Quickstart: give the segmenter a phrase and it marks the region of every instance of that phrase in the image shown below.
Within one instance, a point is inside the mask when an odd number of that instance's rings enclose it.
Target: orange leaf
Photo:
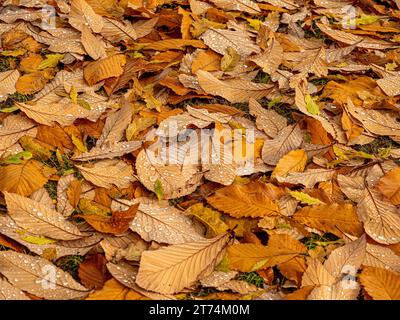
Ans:
[[[107,216],[92,214],[80,215],[76,216],[82,218],[87,222],[96,230],[104,233],[109,233],[117,235],[126,232],[129,228],[130,223],[135,216],[138,208],[139,204],[135,204],[125,211],[118,211],[112,212],[112,216]]]

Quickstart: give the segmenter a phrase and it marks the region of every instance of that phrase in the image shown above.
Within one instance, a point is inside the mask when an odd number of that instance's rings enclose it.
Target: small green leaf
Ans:
[[[296,191],[292,191],[291,190],[290,195],[303,204],[312,205],[318,204],[322,204],[325,203],[316,198],[312,197],[309,195],[303,192]]]
[[[320,112],[318,104],[314,101],[310,94],[307,94],[305,98],[305,101],[308,112],[309,112],[314,115],[318,115]]]
[[[19,164],[25,160],[28,160],[32,158],[32,153],[28,151],[23,151],[21,152],[11,156],[7,157],[3,162],[7,164]]]
[[[246,19],[250,26],[251,27],[258,31],[258,29],[259,31],[261,26],[263,22],[263,21],[256,19],[255,19],[248,18]]]
[[[72,102],[76,104],[77,102],[78,95],[77,88],[74,86],[72,86],[69,94],[70,98],[71,98]]]
[[[91,110],[91,105],[89,103],[82,99],[77,99],[77,103],[82,107],[88,110]]]
[[[155,190],[154,190],[157,196],[158,200],[161,200],[163,197],[163,189],[161,181],[158,178],[155,182],[154,187]]]
[[[41,245],[51,244],[57,242],[56,240],[44,237],[45,236],[25,236],[27,237],[23,237],[22,240],[26,241],[26,242],[34,244]]]
[[[41,62],[38,67],[38,70],[46,69],[47,68],[56,67],[60,60],[63,59],[64,55],[65,54],[48,54],[47,56],[46,54],[46,59]]]

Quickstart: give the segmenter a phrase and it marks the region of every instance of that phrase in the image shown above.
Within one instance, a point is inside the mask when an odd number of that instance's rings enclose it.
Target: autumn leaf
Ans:
[[[249,272],[281,264],[289,261],[299,255],[306,252],[304,245],[287,235],[274,235],[271,236],[267,246],[256,244],[237,244],[228,248],[229,263],[231,268],[244,272]]]
[[[354,206],[348,203],[342,204],[338,204],[334,203],[334,204],[325,205],[325,204],[311,206],[307,206],[297,211],[293,217],[297,222],[303,223],[310,227],[326,232],[330,232],[338,236],[342,236],[342,231],[354,235],[361,235],[362,231],[362,225],[357,216]]]
[[[370,296],[371,296],[376,300],[400,300],[400,276],[396,273],[380,268],[369,267],[365,267],[362,271],[360,275],[360,281],[363,286]]]
[[[115,55],[110,57],[90,63],[86,66],[84,70],[84,77],[87,82],[91,85],[95,84],[100,81],[111,77],[115,77],[119,76],[124,72],[123,67],[126,62],[126,57],[123,55]]]
[[[142,254],[141,262],[136,280],[137,284],[143,288],[165,294],[178,292],[195,282],[199,276],[212,269],[218,263],[221,258],[221,253],[226,247],[230,239],[230,235],[226,233],[213,238],[201,240],[196,242],[183,243],[152,251],[147,251]],[[179,269],[186,276],[175,277]]]
[[[98,290],[102,288],[104,284],[108,277],[107,276],[106,260],[103,255],[99,254],[95,254],[90,256],[89,256],[79,265],[78,274],[81,281],[87,288],[94,289]]]
[[[138,204],[131,206],[127,211],[114,211],[111,216],[107,216],[95,214],[88,214],[78,215],[78,217],[82,218],[88,223],[96,230],[105,233],[110,233],[115,235],[122,234],[128,230],[131,222],[135,216],[138,208]]]
[[[400,182],[400,168],[395,168],[397,169],[392,170],[386,174],[382,177],[381,177],[377,186],[377,187],[382,194],[387,198],[395,205],[396,205],[400,204],[400,189],[398,186]]]
[[[0,168],[0,190],[19,194],[25,196],[29,196],[35,191],[42,187],[48,180],[48,179],[43,173],[40,163],[34,160],[30,160],[26,162],[19,164],[11,164],[4,166]]]
[[[229,214],[230,215],[237,218],[244,217],[262,217],[266,215],[278,215],[279,210],[275,200],[281,196],[282,194],[280,189],[270,184],[265,184],[261,182],[254,181],[244,185],[236,184],[217,190],[215,194],[207,198],[207,202],[217,209]]]
[[[139,293],[134,291],[123,285],[115,279],[110,279],[105,283],[103,288],[92,293],[85,300],[140,300],[144,297]]]
[[[26,254],[18,253],[11,251],[2,251],[0,254],[0,270],[3,275],[6,276],[9,282],[21,290],[25,291],[38,297],[42,297],[51,300],[84,298],[88,293],[88,290],[73,279],[70,274],[58,268],[46,259],[36,256],[31,256]],[[44,268],[54,268],[56,277],[50,281],[55,286],[51,291],[41,285],[46,279],[43,273]]]
[[[33,233],[50,237],[54,239],[65,240],[75,240],[84,236],[76,226],[64,219],[62,215],[56,211],[51,209],[40,203],[25,197],[12,193],[4,192],[7,206],[8,212],[15,222],[21,227]]]
[[[303,149],[299,149],[297,150],[293,150],[288,153],[280,159],[271,175],[274,176],[285,176],[289,173],[294,172],[302,172],[306,165],[307,159],[307,155]]]

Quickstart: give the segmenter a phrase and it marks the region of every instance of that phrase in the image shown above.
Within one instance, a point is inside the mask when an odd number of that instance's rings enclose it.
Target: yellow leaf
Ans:
[[[363,233],[362,225],[358,218],[356,211],[352,204],[348,203],[342,203],[340,204],[335,203],[327,205],[323,204],[304,207],[296,212],[293,217],[295,221],[324,232],[329,232],[341,237],[343,236],[342,232],[348,233],[354,235],[359,236]]]
[[[116,77],[120,76],[123,72],[123,67],[126,62],[126,58],[124,54],[118,54],[104,59],[89,63],[83,70],[85,80],[87,81],[89,85],[93,85],[102,80],[112,77]]]
[[[19,194],[25,196],[29,196],[35,191],[41,188],[46,183],[48,179],[43,175],[41,168],[40,163],[34,160],[31,160],[22,164],[21,164],[4,166],[0,168],[0,191],[5,191]]]
[[[231,268],[242,272],[249,272],[281,264],[307,252],[307,250],[305,246],[297,240],[285,234],[275,234],[270,236],[267,246],[259,244],[237,244],[228,248],[228,257]]]
[[[87,150],[86,146],[80,137],[78,137],[73,134],[72,134],[71,138],[72,142],[80,152],[87,152]]]
[[[22,238],[21,239],[29,243],[40,245],[52,244],[53,243],[57,242],[57,240],[52,239],[42,236],[26,236]]]
[[[0,54],[4,56],[10,56],[15,57],[23,55],[28,51],[24,48],[20,48],[15,50],[9,51],[5,51],[7,50],[1,51],[1,53]]]
[[[137,292],[129,288],[124,286],[119,282],[113,278],[105,283],[102,289],[96,291],[90,294],[85,300],[140,300],[145,298],[144,296]]]
[[[188,208],[188,212],[196,217],[196,218],[207,226],[207,233],[208,237],[212,237],[226,232],[229,228],[224,222],[221,218],[221,214],[219,212],[203,206],[200,202]]]
[[[318,115],[320,112],[318,104],[317,104],[311,96],[312,95],[308,94],[305,97],[305,101],[308,112],[309,112],[314,115]]]
[[[400,300],[400,275],[398,274],[382,268],[368,267],[364,267],[360,275],[360,281],[363,286],[369,295],[373,297],[375,301],[376,300]]]
[[[226,71],[232,71],[239,61],[240,60],[240,56],[237,52],[233,47],[228,47],[226,52],[222,58],[221,61],[221,70]]]
[[[236,184],[219,189],[215,193],[215,194],[207,198],[207,202],[217,209],[237,218],[246,217],[262,217],[266,215],[278,215],[279,209],[275,201],[277,199],[281,196],[283,192],[280,188],[276,187],[271,184],[265,184],[258,181],[254,181],[244,185]]]
[[[135,117],[126,130],[126,137],[128,141],[130,141],[137,138],[140,133],[141,132],[155,124],[157,122],[155,117]]]
[[[46,54],[46,59],[41,62],[38,67],[39,70],[56,67],[60,60],[63,59],[64,55],[65,54],[48,54],[47,56]]]
[[[293,150],[288,153],[280,159],[275,168],[271,176],[281,176],[286,177],[289,173],[298,172],[303,172],[305,168],[307,161],[307,156],[306,152],[302,149]]]
[[[312,197],[306,193],[297,191],[292,191],[291,190],[290,195],[303,204],[311,205],[318,204],[323,204],[323,202],[316,198]]]
[[[386,173],[383,177],[381,177],[377,185],[378,190],[386,197],[395,205],[399,205],[400,203],[400,167],[398,167]]]

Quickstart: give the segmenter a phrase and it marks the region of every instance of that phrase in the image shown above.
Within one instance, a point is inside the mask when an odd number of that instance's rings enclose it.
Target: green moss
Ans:
[[[73,163],[72,162],[69,158],[67,154],[65,154],[61,155],[61,161],[58,159],[55,152],[53,152],[51,156],[47,160],[43,161],[45,164],[51,167],[56,168],[57,172],[57,174],[61,176],[69,172],[75,172]]]
[[[356,145],[352,147],[357,151],[361,151],[378,156],[382,156],[383,154],[387,153],[386,151],[391,149],[392,148],[400,148],[400,144],[396,142],[389,137],[387,136],[380,136],[371,142],[371,143],[363,145]]]
[[[72,255],[68,256],[62,257],[55,262],[55,264],[63,270],[70,273],[74,278],[78,278],[78,269],[80,265],[84,260],[84,257],[79,255]]]
[[[57,182],[55,181],[48,181],[44,186],[44,187],[48,192],[50,196],[53,200],[56,200],[57,198]]]
[[[34,95],[24,94],[22,94],[17,92],[13,94],[11,94],[9,95],[6,100],[0,103],[0,109],[7,108],[8,108],[14,105],[15,102],[26,102],[30,100],[32,100]]]
[[[314,233],[312,233],[310,237],[306,237],[301,240],[301,242],[309,249],[307,250],[312,250],[316,248],[318,246],[325,246],[330,244],[334,244],[341,243],[344,241],[331,233],[327,233],[323,235],[322,236]]]
[[[270,75],[266,73],[261,70],[257,73],[257,74],[253,81],[253,82],[260,83],[268,83],[270,79]]]
[[[265,281],[257,272],[249,272],[247,273],[241,273],[238,278],[240,280],[242,280],[254,285],[258,287],[262,287],[264,285]]]
[[[11,66],[10,68],[10,63],[8,58],[3,57],[1,58],[0,59],[0,72],[4,72],[5,71],[10,70]]]
[[[269,100],[264,98],[259,101],[262,106],[269,109],[276,111],[279,114],[286,118],[289,124],[291,124],[295,123],[295,119],[294,121],[292,114],[293,110],[288,104],[281,103],[279,99],[277,99]]]

